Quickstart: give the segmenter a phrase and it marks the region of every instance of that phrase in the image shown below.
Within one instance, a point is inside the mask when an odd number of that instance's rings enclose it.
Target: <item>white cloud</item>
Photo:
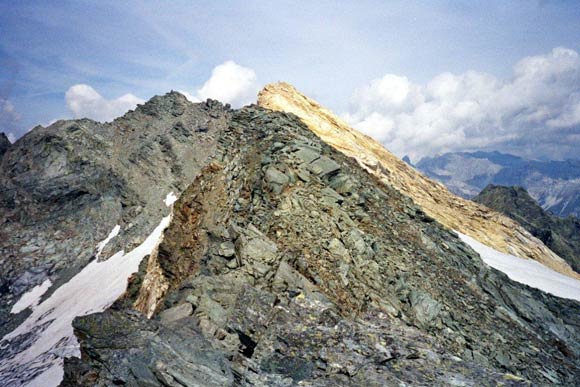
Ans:
[[[78,84],[69,88],[65,95],[66,105],[69,111],[73,114],[74,118],[89,118],[100,121],[110,121],[117,117],[122,115],[131,109],[135,108],[137,104],[143,103],[144,101],[132,94],[126,94],[116,99],[108,100],[101,95],[94,89],[90,86],[85,84]]]
[[[198,100],[203,100],[210,98],[218,100],[224,103],[230,103],[233,107],[238,107],[255,101],[258,90],[258,86],[256,82],[256,75],[254,70],[239,65],[232,61],[227,61],[214,68],[210,77],[197,92],[196,96]]]
[[[414,84],[405,77],[389,74],[355,90],[352,96],[349,112],[343,116],[356,127],[380,141],[399,156],[409,154],[415,160],[422,156],[451,151],[482,149],[495,149],[513,152],[532,157],[574,157],[580,144],[570,142],[580,131],[580,57],[576,51],[564,48],[555,48],[548,54],[523,58],[513,68],[513,76],[505,81],[485,73],[470,71],[457,75],[449,73],[440,74],[424,85]]]

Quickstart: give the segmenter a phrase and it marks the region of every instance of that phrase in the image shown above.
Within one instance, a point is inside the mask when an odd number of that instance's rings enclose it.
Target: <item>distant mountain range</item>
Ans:
[[[473,198],[489,184],[524,187],[542,208],[558,216],[564,217],[569,215],[580,216],[580,160],[550,161],[527,160],[516,156],[497,152],[480,152],[471,153],[461,152],[444,154],[439,156],[422,158],[415,166],[428,176],[443,183],[454,193],[466,198]]]

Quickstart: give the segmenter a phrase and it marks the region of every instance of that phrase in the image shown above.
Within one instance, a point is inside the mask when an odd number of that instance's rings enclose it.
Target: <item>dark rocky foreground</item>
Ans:
[[[575,271],[580,272],[580,220],[572,216],[561,218],[551,214],[542,209],[523,187],[509,187],[493,185],[489,185],[479,194],[473,200],[506,215],[515,220],[540,240],[553,251],[568,262]]]
[[[514,282],[484,264],[476,253],[397,191],[377,181],[353,161],[323,143],[294,116],[253,107],[233,111],[215,102],[191,104],[175,92],[154,100],[108,125],[86,120],[64,122],[50,128],[37,130],[10,147],[2,161],[2,204],[7,210],[2,230],[3,252],[13,255],[0,261],[3,278],[4,327],[14,323],[7,312],[22,288],[49,275],[54,279],[70,277],[94,255],[94,246],[118,223],[134,231],[114,242],[103,255],[137,244],[163,215],[162,200],[171,189],[181,194],[173,209],[173,219],[156,254],[143,261],[140,272],[131,278],[127,293],[107,311],[75,319],[73,327],[81,345],[82,359],[67,358],[63,386],[143,386],[310,385],[314,386],[361,385],[575,385],[580,375],[580,303],[551,296]],[[56,230],[67,230],[52,251],[47,251]],[[21,253],[29,244],[35,253]],[[152,313],[151,320],[138,310]]]
[[[293,116],[249,106],[233,113],[226,130],[218,134],[215,155],[174,205],[174,217],[156,258],[168,288],[151,321],[131,308],[141,292],[150,293],[152,289],[139,289],[146,268],[133,279],[129,293],[109,311],[77,319],[73,325],[82,345],[83,359],[67,361],[64,385],[125,385],[349,385],[440,384],[478,385],[575,384],[579,373],[579,306],[577,302],[559,299],[510,281],[507,277],[486,267],[477,255],[454,235],[423,214],[410,200],[388,187],[382,186],[353,162],[321,142]]]

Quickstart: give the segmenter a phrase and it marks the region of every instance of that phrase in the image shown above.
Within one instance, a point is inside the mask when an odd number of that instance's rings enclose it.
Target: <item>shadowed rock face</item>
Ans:
[[[505,214],[519,223],[556,253],[567,261],[576,271],[580,273],[580,220],[574,217],[560,218],[550,214],[543,210],[524,188],[489,185],[479,194],[473,200],[501,213]]]
[[[108,311],[75,319],[74,328],[81,343],[82,359],[66,360],[64,385],[148,385],[152,386],[213,385],[362,385],[379,386],[403,383],[414,385],[454,384],[479,385],[575,384],[579,369],[580,304],[557,298],[516,283],[484,264],[477,254],[398,191],[369,174],[354,161],[322,142],[295,116],[252,106],[228,114],[215,139],[215,151],[174,205],[173,219],[158,250],[131,280],[127,294]]]
[[[11,144],[8,138],[5,134],[6,133],[0,133],[0,160]]]

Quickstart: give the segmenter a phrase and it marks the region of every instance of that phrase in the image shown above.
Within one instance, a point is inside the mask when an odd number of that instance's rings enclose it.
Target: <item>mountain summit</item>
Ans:
[[[111,123],[101,124],[88,120],[60,121],[47,128],[36,129],[8,149],[1,164],[2,246],[2,327],[0,384],[127,386],[255,386],[428,385],[458,384],[469,385],[575,385],[580,369],[580,288],[577,273],[517,223],[480,205],[453,196],[444,187],[429,180],[286,83],[267,86],[259,95],[259,104],[233,110],[216,101],[193,104],[177,92],[157,97]],[[558,278],[558,288],[538,282],[527,286],[490,267],[482,260],[492,257],[533,265],[546,278]]]

